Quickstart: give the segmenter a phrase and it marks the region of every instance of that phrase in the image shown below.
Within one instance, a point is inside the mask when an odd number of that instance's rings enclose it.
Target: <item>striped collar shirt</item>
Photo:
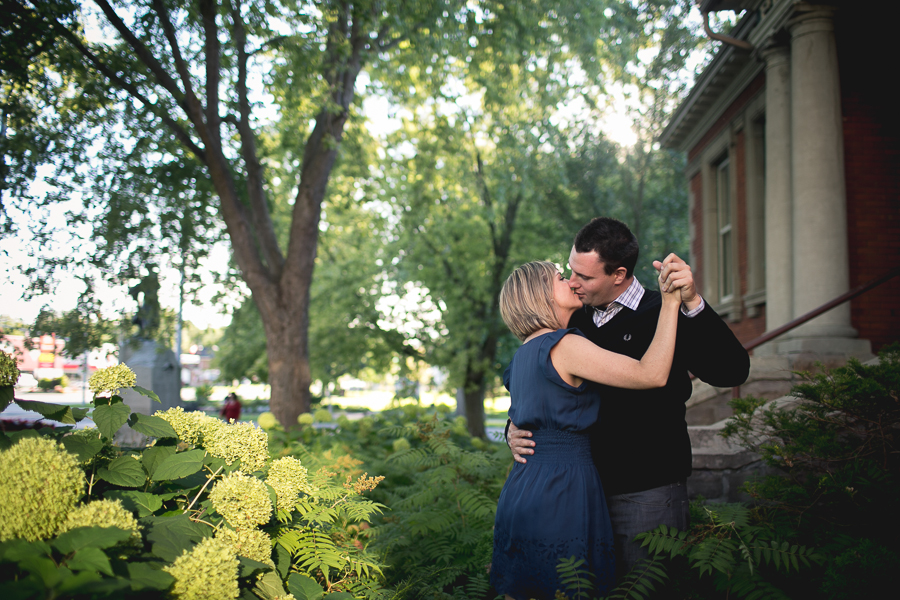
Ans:
[[[645,290],[635,277],[628,289],[624,292],[604,309],[593,306],[593,321],[598,328],[607,323],[625,307],[629,308],[633,311],[637,309],[644,294]],[[705,301],[701,296],[699,305],[694,310],[688,310],[687,306],[682,304],[681,309],[681,313],[687,317],[692,318],[699,314],[705,307]]]
[[[634,277],[632,282],[628,288],[617,298],[605,308],[594,307],[593,321],[597,327],[601,327],[608,322],[622,310],[625,306],[633,311],[637,309],[644,294],[645,290],[636,277]]]

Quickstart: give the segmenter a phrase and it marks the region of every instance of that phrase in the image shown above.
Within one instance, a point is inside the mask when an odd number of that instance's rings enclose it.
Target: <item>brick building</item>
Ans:
[[[661,145],[688,153],[686,174],[690,200],[691,260],[702,293],[744,342],[773,329],[894,268],[900,258],[900,135],[894,77],[898,53],[893,39],[898,3],[802,2],[795,0],[701,0],[701,12],[736,10],[740,15],[726,42],[716,42],[716,53],[662,134]],[[900,278],[896,278],[756,350],[756,356],[790,356],[827,357],[866,356],[900,337]]]

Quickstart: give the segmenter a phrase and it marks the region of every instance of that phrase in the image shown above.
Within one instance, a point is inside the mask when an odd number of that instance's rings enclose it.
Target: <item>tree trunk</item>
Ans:
[[[467,369],[464,384],[464,397],[465,415],[467,419],[467,428],[470,434],[474,437],[486,438],[484,423],[484,398],[486,389],[485,374],[483,369],[473,369],[471,363]]]
[[[491,365],[495,362],[499,334],[492,329],[482,344],[478,356],[470,359],[466,367],[464,383],[464,407],[468,431],[474,437],[486,438],[484,422],[484,400],[491,370]]]
[[[308,309],[309,297],[308,293],[300,294],[305,300],[298,299],[297,306],[287,306],[262,321],[266,330],[266,344],[268,357],[270,392],[270,410],[285,428],[295,427],[299,414],[310,411],[310,394],[309,389],[311,382],[308,348]]]

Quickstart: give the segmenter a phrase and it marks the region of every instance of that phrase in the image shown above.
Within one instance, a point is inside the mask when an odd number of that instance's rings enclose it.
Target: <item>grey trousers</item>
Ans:
[[[685,481],[674,483],[644,491],[607,497],[608,509],[614,533],[616,556],[616,578],[619,582],[640,560],[648,556],[647,549],[641,547],[640,542],[633,540],[638,534],[652,530],[661,524],[674,527],[681,531],[688,529],[690,518],[689,505]]]

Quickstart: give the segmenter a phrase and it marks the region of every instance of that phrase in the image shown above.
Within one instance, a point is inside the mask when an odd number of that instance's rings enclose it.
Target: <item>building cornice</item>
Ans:
[[[807,2],[800,0],[706,0],[700,4],[702,11],[734,10],[744,9],[744,15],[728,35],[748,42],[756,48],[750,52],[728,45],[721,45],[710,63],[698,77],[690,92],[675,112],[659,138],[660,144],[665,147],[682,151],[687,151],[694,147],[709,127],[718,120],[731,103],[741,92],[764,68],[762,52],[773,45],[789,43],[789,36],[786,31],[787,22],[799,11],[808,10],[816,6],[833,5],[833,2]]]

